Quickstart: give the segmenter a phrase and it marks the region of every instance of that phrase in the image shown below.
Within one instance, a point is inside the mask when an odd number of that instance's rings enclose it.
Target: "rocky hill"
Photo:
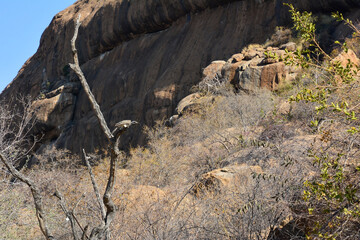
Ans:
[[[291,1],[298,7],[315,13],[317,32],[310,42],[306,34],[299,35],[288,28],[292,23],[281,1],[213,1],[209,0],[160,1],[82,0],[57,15],[44,33],[38,52],[24,65],[17,77],[0,96],[9,103],[19,92],[32,97],[31,108],[36,110],[37,123],[32,129],[43,138],[32,158],[37,164],[16,170],[15,165],[30,155],[22,150],[28,139],[21,138],[28,128],[14,127],[17,117],[5,108],[0,108],[0,162],[0,221],[0,239],[58,239],[265,239],[269,240],[308,239],[360,239],[360,143],[359,139],[360,127],[360,46],[360,3],[351,0]],[[71,61],[70,44],[75,18],[79,13],[83,18],[77,45],[83,70],[111,128],[120,120],[129,118],[141,122],[142,127],[124,136],[132,145],[124,155],[114,147],[111,156],[89,153],[102,150],[105,141],[84,91],[67,63]],[[336,9],[355,21],[346,23],[356,32],[351,36],[349,30],[327,14]],[[313,18],[307,13],[300,14],[294,10],[291,17],[307,16],[293,23],[312,23]],[[335,39],[345,42],[349,48],[331,45]],[[84,158],[76,154],[84,146],[87,150]],[[118,132],[124,132],[130,123],[119,125]],[[312,34],[311,27],[300,27],[300,31]],[[21,123],[31,126],[32,117],[28,117]],[[133,146],[144,141],[143,134],[148,137],[145,145]],[[115,147],[118,143],[109,137]]]
[[[79,86],[76,78],[69,68],[68,63],[72,61],[70,42],[74,28],[74,19],[81,13],[82,23],[77,44],[80,57],[81,66],[110,126],[122,119],[135,119],[145,125],[153,125],[155,121],[170,117],[181,99],[189,94],[189,89],[201,80],[202,69],[215,60],[227,59],[250,43],[264,43],[274,32],[275,26],[289,26],[289,15],[281,0],[188,0],[181,1],[173,0],[128,0],[79,0],[73,5],[56,15],[42,36],[38,50],[24,65],[10,85],[2,92],[1,99],[8,101],[19,93],[29,96],[37,101],[33,104],[39,109],[38,118],[40,125],[37,132],[44,132],[43,141],[76,152],[84,147],[90,152],[103,147],[104,138],[97,126],[97,121],[92,112],[87,98]],[[312,1],[308,0],[292,1],[298,8],[320,14],[339,10],[354,18],[360,14],[360,3],[356,1],[340,0]],[[144,141],[138,128],[137,133],[127,137],[133,146]],[[340,29],[334,28],[328,31],[326,36],[338,36],[345,33]]]

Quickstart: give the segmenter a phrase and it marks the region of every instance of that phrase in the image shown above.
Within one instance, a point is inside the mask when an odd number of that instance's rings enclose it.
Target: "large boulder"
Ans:
[[[281,80],[285,79],[287,74],[285,71],[285,64],[281,62],[277,63],[273,64],[267,65],[262,68],[260,80],[260,87],[269,89],[273,90],[276,89],[279,84]]]
[[[201,112],[204,107],[208,105],[213,103],[215,101],[215,97],[210,95],[206,95],[204,96],[198,93],[194,93],[187,96],[180,101],[176,109],[177,116],[181,116],[185,114]]]
[[[226,62],[224,61],[214,61],[203,70],[202,77],[203,79],[207,78],[211,79],[216,77],[217,75],[220,76],[222,67],[224,66]]]

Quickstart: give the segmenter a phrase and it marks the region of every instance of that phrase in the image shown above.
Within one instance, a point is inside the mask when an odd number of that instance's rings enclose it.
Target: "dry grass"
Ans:
[[[153,128],[145,128],[148,138],[148,146],[132,149],[126,160],[126,169],[119,169],[114,194],[114,201],[119,209],[112,225],[112,239],[274,239],[286,235],[285,239],[302,239],[305,233],[299,228],[295,231],[285,230],[279,233],[279,226],[294,224],[298,227],[313,223],[306,212],[307,207],[301,199],[304,179],[316,176],[317,171],[308,155],[308,150],[317,147],[329,147],[329,152],[335,154],[348,145],[344,144],[340,148],[339,142],[345,142],[342,135],[333,135],[331,148],[320,139],[335,125],[325,123],[318,129],[314,129],[309,126],[309,120],[318,117],[312,110],[312,106],[301,103],[295,103],[286,111],[280,109],[285,100],[265,91],[260,91],[253,95],[245,95],[230,93],[213,95],[212,101],[205,101],[196,112],[186,113],[178,120],[172,128],[165,127],[162,123]],[[39,164],[26,173],[41,186],[50,220],[50,225],[58,239],[71,239],[70,226],[56,199],[53,194],[56,188],[63,194],[70,209],[76,206],[75,213],[81,227],[89,226],[94,227],[101,221],[99,207],[93,192],[89,176],[85,167],[79,166],[80,158],[49,148],[41,156],[37,156]],[[0,199],[1,203],[0,235],[2,239],[40,239],[41,234],[37,226],[30,193],[23,184],[2,184]],[[259,171],[246,173],[235,172],[228,185],[220,179],[204,182],[204,176],[215,169],[219,172],[229,174],[227,169],[241,164],[260,169]],[[93,169],[102,194],[106,182],[108,169],[108,158],[97,162]],[[358,153],[354,148],[349,159],[355,159]],[[340,121],[336,128],[343,129],[345,124]],[[197,189],[201,184],[205,184],[201,191]],[[82,232],[78,225],[75,231]],[[4,181],[10,178],[4,175]]]

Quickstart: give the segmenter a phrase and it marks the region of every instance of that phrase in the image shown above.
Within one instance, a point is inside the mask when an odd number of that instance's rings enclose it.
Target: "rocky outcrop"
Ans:
[[[69,71],[68,63],[72,61],[70,46],[70,40],[73,34],[75,17],[81,13],[82,22],[77,43],[81,66],[110,126],[122,119],[133,119],[150,126],[157,120],[171,116],[179,100],[188,94],[190,88],[201,80],[201,70],[214,60],[228,58],[250,43],[263,43],[273,32],[276,26],[289,25],[288,11],[279,0],[186,0],[182,1],[172,0],[106,0],[102,1],[92,0],[79,0],[73,5],[56,15],[41,37],[39,49],[24,65],[14,80],[1,94],[1,99],[8,99],[19,92],[37,99],[41,96],[44,85],[44,72],[46,72],[46,86],[48,92],[52,92],[65,84],[77,82],[76,77]],[[86,95],[81,90],[73,96],[63,93],[41,99],[34,104],[44,111],[51,111],[51,113],[39,113],[39,120],[47,125],[44,129],[52,129],[61,125],[60,130],[51,135],[51,140],[57,146],[77,152],[84,147],[88,152],[103,147],[105,139],[98,127],[98,123],[92,112]],[[302,9],[325,12],[336,10],[350,11],[349,16],[354,18],[359,15],[360,4],[356,1],[334,0],[321,1],[293,0],[292,2]],[[124,136],[124,141],[135,145],[143,140],[139,128],[135,134]],[[264,85],[272,87],[277,80],[269,66],[263,74],[273,79]],[[246,75],[260,75],[259,70],[254,66]],[[63,101],[70,105],[62,108],[55,107]],[[245,78],[238,82],[245,86],[248,82]],[[233,57],[239,65],[241,56]],[[249,56],[243,56],[245,60],[254,54],[249,52]]]
[[[296,44],[292,42],[285,43],[279,47],[265,47],[258,45],[251,45],[243,49],[241,53],[235,54],[225,62],[221,60],[214,61],[203,70],[203,78],[199,85],[200,90],[206,90],[210,87],[214,87],[218,82],[218,85],[222,83],[230,83],[238,90],[249,92],[253,91],[259,88],[266,88],[270,90],[277,90],[280,83],[292,80],[297,75],[298,69],[286,66],[279,58],[285,56],[285,49],[288,51],[295,51],[297,48]],[[270,53],[279,57],[277,58],[270,57]]]
[[[38,99],[33,102],[32,105],[37,121],[37,131],[41,131],[46,133],[45,138],[50,139],[58,137],[63,130],[67,123],[71,122],[74,114],[74,110],[76,101],[76,95],[79,90],[79,84],[75,83],[67,83],[52,91],[47,93],[41,93]]]

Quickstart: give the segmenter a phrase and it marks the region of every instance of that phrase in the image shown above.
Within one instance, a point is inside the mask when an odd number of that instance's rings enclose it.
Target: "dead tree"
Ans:
[[[88,237],[87,232],[88,226],[82,227],[76,217],[74,212],[82,197],[81,196],[73,209],[69,209],[66,203],[64,196],[57,190],[53,195],[60,200],[60,205],[65,214],[70,221],[72,233],[74,240],[83,239],[97,240],[102,239],[110,240],[110,225],[114,217],[116,211],[116,207],[112,200],[112,195],[115,183],[116,169],[116,163],[119,159],[121,152],[119,148],[120,138],[121,134],[127,130],[131,125],[138,124],[136,121],[124,120],[116,124],[114,130],[111,132],[108,126],[97,102],[91,91],[84,75],[79,65],[77,50],[75,45],[80,25],[80,15],[76,22],[74,35],[71,41],[71,45],[74,59],[74,63],[69,65],[77,75],[85,92],[89,99],[96,116],[100,124],[100,126],[106,137],[110,146],[111,151],[110,170],[106,188],[102,198],[101,197],[85,151],[83,151],[86,163],[91,179],[92,183],[100,208],[102,222],[96,227],[92,229]],[[33,198],[40,230],[47,240],[54,240],[56,239],[48,226],[46,212],[44,209],[40,188],[36,183],[14,167],[13,161],[9,158],[7,153],[12,150],[9,147],[4,149],[0,147],[0,160],[5,166],[11,175],[15,178],[26,184],[30,188]],[[19,131],[14,133],[14,146],[19,143],[28,132],[24,130],[29,118],[21,120],[22,127]],[[82,231],[80,238],[76,230],[76,224]],[[1,123],[6,121],[0,121],[0,130],[4,128]],[[2,139],[0,133],[0,144],[2,144]],[[3,131],[5,135],[11,130],[7,131]]]
[[[90,236],[90,239],[110,239],[110,233],[109,228],[116,211],[116,207],[112,200],[112,193],[114,188],[116,172],[116,163],[119,159],[121,152],[119,149],[120,137],[122,133],[132,125],[137,124],[137,121],[125,120],[120,122],[115,125],[115,129],[111,132],[107,124],[98,104],[95,99],[94,95],[92,93],[85,77],[80,67],[78,57],[76,46],[76,40],[78,35],[78,31],[81,24],[79,15],[76,22],[74,35],[71,41],[71,44],[74,62],[69,64],[78,77],[84,90],[90,101],[92,108],[107,139],[111,149],[110,171],[106,188],[102,201],[98,200],[101,207],[102,219],[101,225],[93,229]],[[97,185],[92,181],[95,193],[98,195]],[[106,213],[104,214],[103,206],[106,206]],[[85,159],[88,159],[85,154]]]

